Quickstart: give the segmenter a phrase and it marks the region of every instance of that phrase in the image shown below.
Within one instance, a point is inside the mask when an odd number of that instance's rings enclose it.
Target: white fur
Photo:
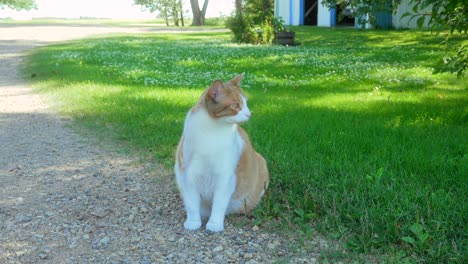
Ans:
[[[182,167],[181,169],[176,158],[175,172],[178,185],[183,197],[187,218],[184,224],[185,229],[195,230],[201,228],[201,216],[210,216],[205,229],[215,232],[224,230],[224,219],[226,214],[234,211],[241,203],[231,199],[236,187],[236,177],[235,172],[243,147],[244,143],[237,129],[237,124],[247,121],[251,114],[243,97],[243,108],[237,115],[215,119],[209,116],[205,109],[201,108],[194,112],[190,111],[185,119],[182,147],[183,154]]]

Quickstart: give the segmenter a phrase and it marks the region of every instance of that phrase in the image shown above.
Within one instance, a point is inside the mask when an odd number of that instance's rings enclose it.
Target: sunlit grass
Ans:
[[[229,42],[230,36],[226,33],[203,33],[127,36],[87,40],[51,46],[39,50],[30,57],[26,74],[36,73],[35,85],[40,91],[50,94],[51,101],[57,103],[59,111],[71,116],[80,123],[138,147],[142,153],[151,153],[157,161],[171,167],[176,145],[181,133],[185,115],[204,89],[215,79],[227,80],[245,71],[243,86],[248,95],[253,117],[245,126],[256,148],[267,159],[271,175],[270,191],[255,214],[259,222],[278,217],[286,228],[297,227],[306,233],[313,226],[325,234],[344,243],[345,247],[354,252],[378,253],[398,263],[406,261],[463,263],[466,257],[462,250],[466,248],[467,190],[467,81],[445,74],[433,76],[431,67],[443,54],[438,45],[438,38],[428,33],[413,32],[340,30],[298,27],[299,47],[237,45]],[[346,260],[346,256],[324,256],[331,262]],[[424,231],[414,233],[419,224]],[[423,234],[429,234],[430,239],[423,241]]]
[[[54,26],[69,25],[74,26],[78,25],[87,26],[124,27],[136,27],[140,28],[164,30],[167,29],[194,30],[202,30],[207,28],[212,29],[225,29],[225,18],[206,18],[204,26],[191,27],[192,19],[184,19],[184,26],[174,26],[172,20],[169,26],[167,26],[165,20],[160,18],[132,20],[118,19],[94,18],[68,18],[70,19],[62,18],[35,18],[28,20],[17,20],[10,18],[0,18],[0,25],[13,26]]]

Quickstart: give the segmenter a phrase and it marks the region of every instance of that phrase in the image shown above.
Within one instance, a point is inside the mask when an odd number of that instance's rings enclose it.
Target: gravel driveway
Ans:
[[[251,226],[252,219],[241,217],[228,217],[225,231],[219,234],[212,234],[203,229],[195,232],[185,231],[182,226],[184,215],[183,208],[175,187],[172,171],[166,171],[155,164],[139,158],[117,153],[111,145],[97,142],[95,138],[75,134],[69,127],[70,119],[53,114],[42,98],[25,85],[18,71],[24,55],[35,47],[54,42],[97,34],[122,32],[135,33],[147,32],[148,28],[134,28],[87,26],[20,26],[0,24],[0,263],[269,263],[273,262],[316,263],[320,251],[327,248],[326,242],[316,236],[304,245],[280,235],[268,232],[261,227]],[[247,222],[241,227],[232,223]]]

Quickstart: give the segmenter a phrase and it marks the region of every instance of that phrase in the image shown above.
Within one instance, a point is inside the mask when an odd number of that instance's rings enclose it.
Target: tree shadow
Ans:
[[[305,105],[298,103],[301,99],[291,102],[292,106],[285,102],[280,103],[285,107],[270,108],[255,112],[246,127],[257,150],[264,155],[268,163],[271,176],[269,201],[265,204],[268,214],[275,214],[274,205],[278,205],[285,210],[289,208],[300,209],[307,215],[314,215],[322,220],[317,222],[320,228],[334,232],[340,228],[348,229],[347,236],[359,239],[358,247],[368,249],[385,245],[400,245],[401,234],[407,232],[415,219],[425,222],[429,232],[440,239],[438,244],[451,248],[451,237],[460,246],[461,241],[457,226],[463,225],[463,217],[460,212],[466,210],[466,206],[459,203],[466,191],[465,176],[468,169],[466,162],[467,145],[466,132],[468,117],[466,110],[467,99],[459,92],[458,96],[450,98],[425,98],[416,103],[412,102],[385,100],[366,103],[365,107],[353,109],[328,106]],[[379,241],[369,243],[379,236]],[[441,229],[436,223],[444,223]]]

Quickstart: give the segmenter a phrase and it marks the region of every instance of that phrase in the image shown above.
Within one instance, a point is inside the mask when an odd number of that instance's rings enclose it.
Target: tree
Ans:
[[[468,54],[466,46],[463,41],[451,46],[450,41],[455,32],[456,33],[466,39],[468,28],[468,0],[408,0],[408,4],[412,8],[412,12],[404,14],[402,17],[409,17],[416,20],[418,27],[422,28],[426,21],[434,32],[439,33],[443,30],[449,29],[449,32],[443,42],[443,46],[447,47],[447,54],[442,60],[435,72],[449,72],[456,73],[458,77],[465,76],[468,63]],[[363,25],[368,22],[372,24],[375,20],[375,14],[378,12],[396,12],[397,8],[402,2],[402,0],[322,0],[322,3],[330,8],[335,7],[338,3],[342,7],[350,7],[354,9],[356,14],[359,18],[359,23]]]
[[[171,25],[168,20],[173,19],[175,26],[179,26],[179,21],[184,27],[182,0],[134,0],[134,4],[139,5],[144,9],[149,11],[152,13],[158,11],[160,15],[165,21],[167,26]]]
[[[190,0],[191,7],[193,16],[192,26],[201,26],[205,24],[205,16],[209,0],[204,0],[203,6],[201,10],[200,9],[198,0]]]
[[[175,5],[173,7],[173,12],[175,16],[175,22],[176,26],[179,26],[179,19],[181,23],[181,26],[184,26],[183,9],[183,5],[182,0],[177,0]],[[178,13],[180,16],[179,18],[177,15]]]
[[[37,6],[35,0],[0,0],[0,8],[7,7],[16,10],[29,10],[37,8]]]
[[[235,0],[235,9],[237,13],[241,13],[242,11],[242,0]]]
[[[260,24],[274,16],[274,0],[244,0],[245,4],[244,9],[246,13],[250,14],[251,18],[252,16],[253,23],[258,24]]]
[[[264,44],[271,44],[274,37],[273,13],[274,7],[274,0],[235,0],[235,13],[226,20],[226,25],[232,32],[234,37],[233,40],[239,43]]]

